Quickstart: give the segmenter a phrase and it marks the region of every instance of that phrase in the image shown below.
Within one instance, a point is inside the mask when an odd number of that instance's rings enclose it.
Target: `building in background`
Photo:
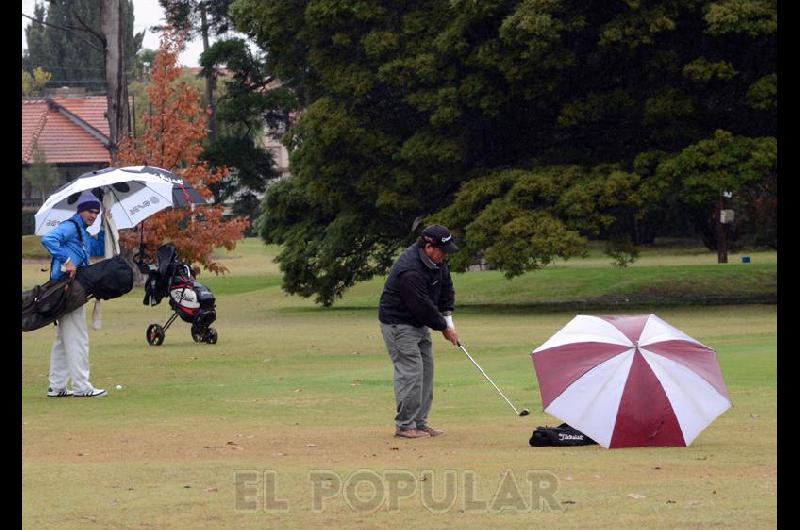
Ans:
[[[106,118],[107,100],[106,96],[85,96],[82,89],[69,88],[51,92],[44,98],[22,99],[22,207],[39,207],[48,194],[63,184],[86,172],[107,167],[112,163],[108,147],[109,126]],[[47,191],[39,189],[24,177],[24,173],[34,162],[34,154],[37,148],[44,156],[44,161],[56,170],[58,178]]]

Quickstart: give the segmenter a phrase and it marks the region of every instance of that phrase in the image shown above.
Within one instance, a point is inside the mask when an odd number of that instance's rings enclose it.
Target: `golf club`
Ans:
[[[505,400],[511,407],[518,416],[526,416],[530,414],[530,411],[526,408],[519,411],[512,403],[502,392],[497,386],[488,376],[468,352],[464,346],[458,341],[457,344],[467,356],[470,360],[479,370],[486,379],[488,381],[492,384],[497,391]]]

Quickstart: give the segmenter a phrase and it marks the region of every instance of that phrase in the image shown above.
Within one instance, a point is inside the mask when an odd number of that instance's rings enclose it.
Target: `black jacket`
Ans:
[[[426,326],[438,331],[446,329],[447,325],[442,313],[451,313],[454,308],[455,295],[448,265],[445,261],[437,265],[432,262],[420,247],[415,244],[406,249],[394,264],[386,281],[379,305],[379,320],[386,324],[407,324],[417,327]]]

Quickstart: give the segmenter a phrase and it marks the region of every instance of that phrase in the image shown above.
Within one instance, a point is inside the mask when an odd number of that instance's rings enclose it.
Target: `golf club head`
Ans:
[[[519,416],[526,416],[530,414],[530,411],[526,408],[519,412]]]

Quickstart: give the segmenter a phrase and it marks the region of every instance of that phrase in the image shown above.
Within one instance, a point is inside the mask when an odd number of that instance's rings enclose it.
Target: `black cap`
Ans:
[[[447,228],[441,225],[432,225],[427,227],[422,231],[421,238],[424,242],[429,243],[433,246],[441,249],[446,253],[452,253],[458,250],[458,247],[454,244],[452,236]]]

